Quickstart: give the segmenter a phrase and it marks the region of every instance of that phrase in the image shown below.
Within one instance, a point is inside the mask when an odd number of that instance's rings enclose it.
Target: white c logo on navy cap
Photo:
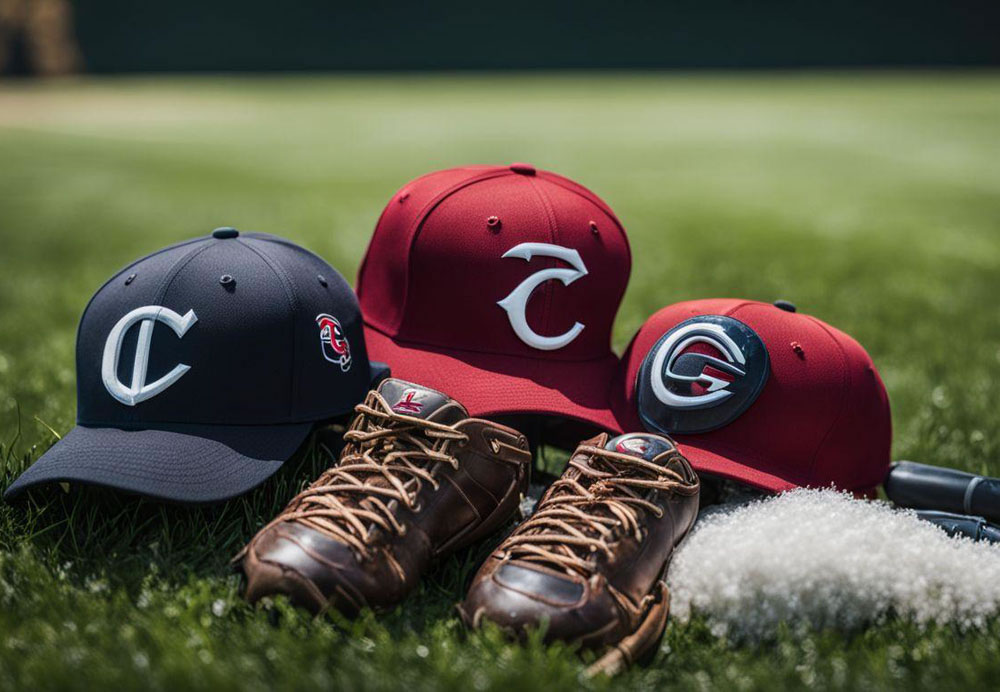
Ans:
[[[119,320],[109,334],[105,344],[102,362],[102,381],[111,396],[125,405],[133,406],[162,392],[173,384],[191,368],[188,364],[178,364],[168,373],[151,384],[145,384],[154,324],[158,321],[168,325],[180,339],[197,320],[194,310],[190,310],[183,316],[163,306],[144,306],[131,311]],[[141,323],[134,359],[131,385],[127,387],[119,380],[117,375],[122,345],[129,328],[138,322]]]

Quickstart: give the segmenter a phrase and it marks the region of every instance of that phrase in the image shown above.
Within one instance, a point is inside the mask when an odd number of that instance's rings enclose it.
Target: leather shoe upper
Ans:
[[[479,570],[459,611],[468,625],[477,626],[486,619],[520,636],[529,628],[547,624],[546,639],[576,642],[589,649],[615,643],[637,630],[659,594],[672,551],[696,520],[700,485],[696,475],[669,437],[641,434],[624,435],[610,440],[603,434],[580,444],[563,474],[542,497],[534,514],[506,539]]]
[[[405,598],[433,559],[491,534],[513,516],[527,484],[531,458],[526,439],[517,431],[488,421],[470,418],[462,406],[442,393],[396,379],[388,379],[367,396],[345,437],[346,444],[337,463],[294,499],[280,515],[257,534],[239,556],[248,582],[246,596],[252,602],[266,595],[285,593],[292,601],[315,612],[332,607],[350,615],[365,607],[387,608]]]

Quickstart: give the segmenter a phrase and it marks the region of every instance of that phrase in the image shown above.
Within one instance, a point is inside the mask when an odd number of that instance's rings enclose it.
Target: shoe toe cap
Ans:
[[[500,565],[487,577],[476,581],[461,608],[466,623],[474,627],[487,620],[522,637],[528,629],[547,623],[546,640],[576,641],[585,642],[613,627],[618,619],[617,610],[605,591],[595,592],[586,581],[517,563],[508,562]]]
[[[294,523],[273,525],[253,539],[242,564],[247,580],[246,599],[254,603],[263,597],[284,594],[295,604],[317,613],[331,606],[346,613],[353,613],[366,605],[364,597],[355,584],[358,580],[352,577],[358,570],[356,561],[347,545],[331,540],[313,529]]]

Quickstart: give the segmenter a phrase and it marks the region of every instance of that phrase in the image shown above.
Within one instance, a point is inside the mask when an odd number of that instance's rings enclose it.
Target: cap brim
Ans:
[[[760,471],[754,466],[763,466],[750,460],[738,461],[739,455],[714,451],[697,442],[690,436],[678,436],[676,438],[680,450],[697,472],[713,475],[736,481],[773,493],[779,493],[797,488],[801,485],[775,475]]]
[[[164,500],[191,503],[206,503],[223,501],[249,491],[267,479],[297,450],[311,430],[311,422],[273,426],[212,426],[171,425],[169,429],[131,430],[77,426],[25,471],[4,493],[4,500],[14,499],[30,488],[52,482],[75,482],[105,486]]]
[[[584,361],[564,361],[524,358],[508,355],[436,350],[401,343],[366,325],[365,334],[368,351],[372,357],[390,364],[393,376],[440,390],[459,402],[475,417],[527,414],[553,415],[583,422],[611,432],[621,432],[608,404],[609,385],[619,362],[612,352],[600,358]]]

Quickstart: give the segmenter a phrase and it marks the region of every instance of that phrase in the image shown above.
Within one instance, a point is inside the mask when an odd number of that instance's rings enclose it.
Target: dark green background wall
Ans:
[[[512,0],[500,2],[358,2],[347,4],[309,0],[278,2],[262,0],[75,0],[78,35],[89,71],[360,70],[396,69],[585,68],[708,68],[842,66],[981,65],[1000,64],[1000,0],[962,0],[955,2],[828,0],[771,1],[707,0],[700,2],[622,2],[585,0],[553,3]]]

